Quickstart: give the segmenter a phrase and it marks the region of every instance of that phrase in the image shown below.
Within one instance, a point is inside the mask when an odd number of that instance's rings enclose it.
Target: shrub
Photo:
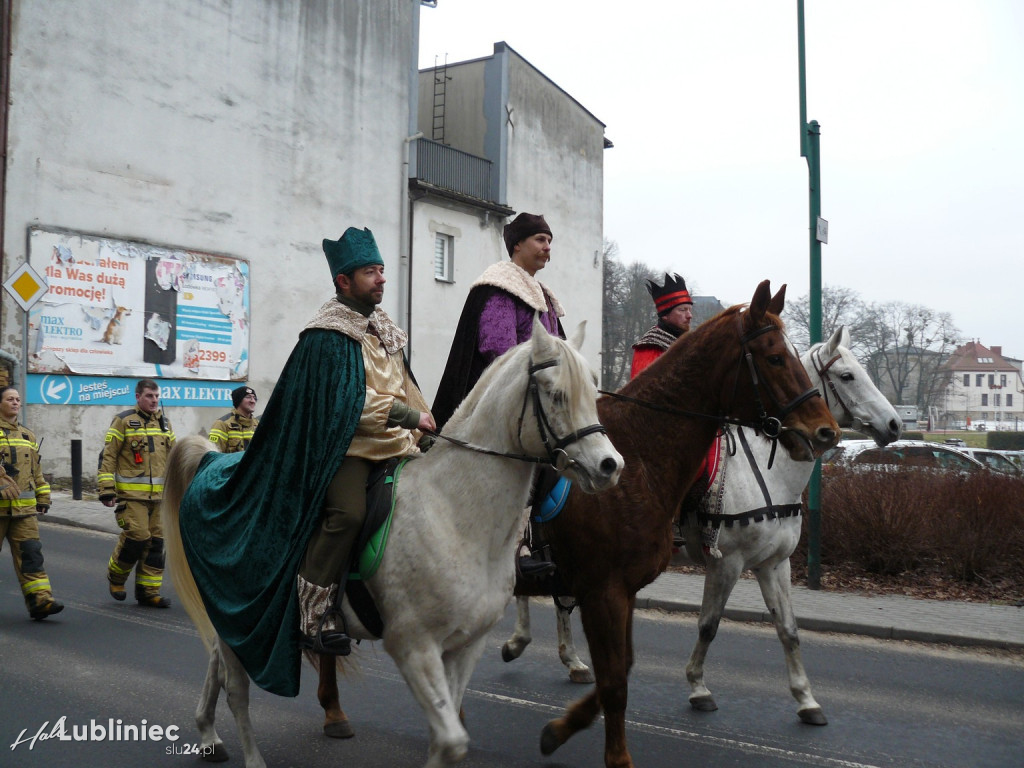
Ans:
[[[937,565],[951,578],[968,582],[980,578],[1010,578],[1024,585],[1024,479],[990,473],[940,475],[911,469],[881,472],[863,472],[834,467],[823,477],[821,500],[821,563],[851,563],[871,573],[894,575],[926,564]]]
[[[987,435],[987,447],[992,449],[1001,450],[1024,450],[1024,432],[1003,432],[989,432]]]

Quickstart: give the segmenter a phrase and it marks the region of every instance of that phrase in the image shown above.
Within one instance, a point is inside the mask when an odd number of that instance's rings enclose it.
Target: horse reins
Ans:
[[[746,420],[720,414],[716,415],[706,414],[643,400],[604,390],[598,390],[601,394],[657,411],[712,420],[722,425],[727,424],[750,428],[762,434],[772,441],[772,450],[769,460],[769,470],[773,464],[778,440],[784,432],[792,431],[809,444],[809,440],[800,431],[782,426],[782,421],[793,411],[806,401],[814,397],[822,397],[821,392],[815,387],[809,388],[785,405],[781,405],[770,389],[765,389],[779,413],[780,417],[768,416],[761,397],[759,369],[748,347],[750,341],[765,333],[782,330],[777,326],[772,324],[743,333],[741,313],[736,318],[740,336],[739,341],[753,389],[758,416],[756,421]],[[737,368],[734,379],[733,400],[737,397],[742,363]],[[721,430],[728,441],[732,441],[728,431]],[[735,453],[735,446],[730,444],[730,452]]]
[[[564,450],[568,446],[591,434],[606,433],[605,427],[599,423],[589,425],[560,438],[556,436],[541,402],[536,375],[538,371],[559,365],[557,359],[535,364],[531,361],[528,371],[529,379],[518,422],[517,434],[521,447],[523,426],[528,402],[532,402],[532,408],[539,434],[547,455],[546,457],[527,454],[519,454],[488,449],[427,429],[426,433],[458,446],[483,454],[497,456],[532,463],[549,465],[559,472],[563,472],[575,463]]]

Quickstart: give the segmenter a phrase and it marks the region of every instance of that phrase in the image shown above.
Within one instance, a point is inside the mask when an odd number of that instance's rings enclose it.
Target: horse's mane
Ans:
[[[443,431],[447,434],[460,428],[473,412],[495,381],[520,382],[525,386],[527,361],[519,358],[529,358],[532,352],[532,341],[528,340],[510,349],[494,360],[484,371],[480,378],[449,420]],[[551,335],[550,340],[556,345],[559,365],[551,369],[555,375],[555,387],[558,391],[571,396],[570,413],[575,414],[586,405],[586,399],[593,396],[591,390],[595,384],[593,374],[582,356],[566,340]],[[517,366],[522,369],[518,375],[511,373]],[[547,360],[532,360],[536,364]]]

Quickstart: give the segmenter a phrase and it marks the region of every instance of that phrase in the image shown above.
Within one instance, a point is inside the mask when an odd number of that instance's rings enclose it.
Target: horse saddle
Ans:
[[[383,622],[364,582],[377,573],[389,536],[397,486],[402,468],[413,456],[392,458],[377,465],[371,472],[367,481],[366,517],[354,550],[356,554],[346,580],[345,591],[352,608],[365,628],[378,638],[382,636]]]
[[[558,474],[545,484],[543,476],[534,492],[537,498],[532,508],[531,521],[536,522],[548,522],[559,514],[565,506],[572,484],[569,479]]]

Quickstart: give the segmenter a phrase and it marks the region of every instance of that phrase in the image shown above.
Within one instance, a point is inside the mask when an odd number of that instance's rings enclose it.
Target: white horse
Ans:
[[[745,524],[721,524],[715,544],[720,556],[704,556],[701,526],[690,516],[685,534],[688,557],[706,566],[703,598],[698,623],[698,637],[685,672],[692,691],[688,700],[696,710],[712,711],[718,708],[704,682],[704,659],[718,629],[729,595],[743,571],[753,570],[784,649],[791,691],[798,703],[798,714],[803,722],[825,725],[827,721],[812,694],[800,654],[797,623],[790,596],[791,573],[789,560],[801,535],[800,503],[815,464],[792,460],[784,450],[775,455],[769,471],[772,443],[737,427],[740,445],[733,456],[726,450],[720,469],[721,505],[715,511]],[[800,358],[812,383],[820,390],[838,424],[870,435],[880,446],[899,438],[903,424],[892,405],[881,394],[849,349],[850,337],[847,329],[841,326],[828,341],[814,346]],[[557,600],[559,655],[574,682],[593,682],[592,673],[576,652],[570,624],[571,597]],[[505,662],[518,657],[530,642],[529,598],[517,598],[517,626],[501,650]],[[771,515],[765,513],[768,505],[777,508]],[[743,443],[749,447],[749,459]]]
[[[577,351],[583,339],[582,323],[571,344],[551,336],[536,322],[532,340],[512,349],[491,365],[448,423],[442,436],[487,449],[487,454],[440,439],[426,455],[407,464],[402,471],[389,540],[378,570],[366,583],[383,620],[383,647],[393,658],[427,717],[430,735],[427,768],[440,768],[465,757],[469,738],[459,716],[464,692],[490,630],[501,617],[513,591],[515,552],[537,458],[561,466],[585,492],[598,492],[616,484],[624,462],[597,422],[595,377]],[[247,768],[264,768],[248,713],[248,677],[234,653],[213,629],[183,554],[178,519],[180,501],[210,443],[197,436],[181,440],[171,456],[164,504],[168,549],[176,591],[210,650],[210,663],[195,717],[205,751],[225,760],[223,745],[214,728],[214,711],[220,688],[224,688],[239,731]],[[342,606],[350,636],[359,639],[375,639],[359,621],[346,600]]]

